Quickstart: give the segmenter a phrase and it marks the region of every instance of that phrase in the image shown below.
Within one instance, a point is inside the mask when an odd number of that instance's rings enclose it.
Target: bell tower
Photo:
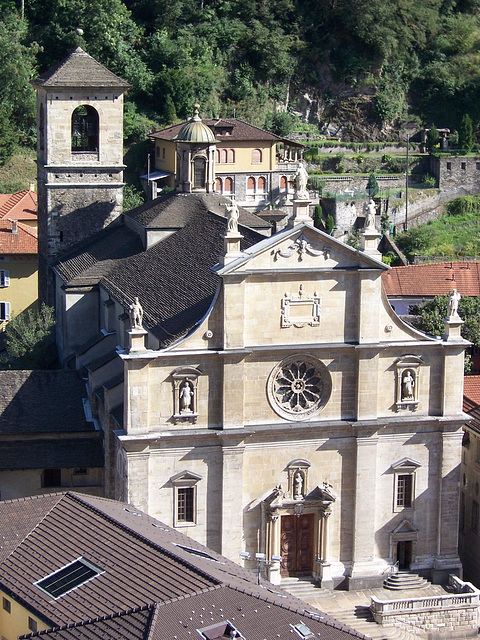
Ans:
[[[49,267],[57,256],[105,227],[116,219],[122,212],[123,198],[123,94],[130,86],[78,47],[62,62],[32,82],[37,94],[37,169],[39,256],[39,300],[54,305],[54,277]]]

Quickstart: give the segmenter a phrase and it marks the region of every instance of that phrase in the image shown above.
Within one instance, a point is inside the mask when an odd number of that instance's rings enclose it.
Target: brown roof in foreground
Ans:
[[[0,555],[0,588],[55,629],[42,635],[74,639],[102,638],[116,640],[157,640],[175,637],[179,640],[190,640],[198,635],[196,630],[230,621],[247,640],[261,640],[272,637],[291,640],[291,626],[303,621],[318,637],[327,640],[346,640],[353,637],[364,638],[326,614],[305,612],[305,604],[293,596],[283,593],[268,583],[257,585],[255,575],[133,507],[116,501],[68,492],[0,503],[0,523],[3,539]],[[34,584],[80,557],[91,562],[102,571],[91,580],[54,599]]]
[[[0,254],[10,255],[27,254],[34,255],[38,253],[38,241],[35,229],[21,222],[15,222],[9,219],[0,219]],[[14,228],[15,224],[16,230]]]
[[[259,141],[286,142],[291,145],[301,147],[305,145],[280,137],[275,134],[245,122],[237,118],[205,118],[201,121],[212,129],[217,140],[221,142],[226,141]],[[157,131],[149,135],[150,137],[160,139],[171,141],[175,138],[181,129],[188,121]],[[229,135],[222,135],[222,130],[229,130]]]
[[[37,194],[33,191],[27,189],[13,194],[0,194],[0,219],[21,220],[37,220]]]
[[[480,433],[480,375],[470,375],[464,377],[463,411],[471,417],[470,425]]]
[[[110,71],[78,46],[68,57],[42,74],[31,83],[36,86],[55,87],[71,87],[116,88],[120,90],[126,90],[130,85]]]
[[[480,262],[452,261],[393,267],[390,271],[382,273],[382,280],[387,296],[424,296],[431,297],[439,295],[444,295],[455,289],[462,295],[471,296],[480,296]]]

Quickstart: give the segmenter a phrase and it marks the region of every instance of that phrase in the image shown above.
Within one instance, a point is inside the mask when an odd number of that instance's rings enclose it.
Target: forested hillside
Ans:
[[[126,111],[126,135],[132,139],[141,138],[152,121],[159,126],[190,115],[193,101],[200,101],[203,115],[236,115],[284,134],[291,126],[291,117],[281,112],[300,112],[325,131],[339,130],[345,140],[393,138],[402,128],[402,123],[416,115],[422,123],[458,128],[462,116],[468,112],[476,125],[480,119],[480,41],[479,0],[195,0],[0,0],[2,15],[0,26],[0,163],[15,143],[31,144],[34,136],[34,96],[28,80],[65,57],[77,44],[131,84]]]

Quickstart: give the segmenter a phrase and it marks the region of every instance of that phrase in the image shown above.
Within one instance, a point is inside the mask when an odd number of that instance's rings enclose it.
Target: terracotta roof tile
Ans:
[[[37,194],[30,190],[25,190],[15,194],[7,195],[5,200],[0,200],[0,219],[8,218],[11,220],[37,220]]]
[[[130,85],[107,69],[78,46],[68,57],[41,75],[31,83],[36,86],[55,87],[80,87],[117,88],[121,90],[127,89]]]
[[[476,405],[480,405],[480,375],[470,375],[464,377],[464,398],[468,399],[472,403]]]
[[[33,255],[38,253],[38,241],[36,231],[32,228],[20,222],[16,222],[17,232],[13,232],[15,223],[8,219],[0,219],[0,254],[8,255],[17,254],[29,254]]]
[[[455,288],[461,295],[480,296],[480,262],[449,261],[396,267],[382,274],[382,280],[387,296],[423,296],[432,297],[438,295],[445,295]]]
[[[214,133],[217,140],[222,141],[259,141],[286,142],[291,145],[301,147],[305,146],[284,138],[236,118],[222,119],[208,119],[206,118],[201,121],[211,128]],[[166,140],[173,140],[177,135],[186,122],[160,130],[151,134],[149,137]],[[227,135],[223,135],[219,132],[227,129],[231,132]]]

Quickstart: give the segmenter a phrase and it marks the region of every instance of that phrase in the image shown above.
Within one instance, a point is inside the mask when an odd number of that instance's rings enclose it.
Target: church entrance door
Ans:
[[[285,515],[281,517],[281,573],[282,577],[309,575],[312,573],[313,556],[314,524],[314,513],[309,514],[295,515]]]
[[[404,571],[408,571],[412,560],[412,541],[399,541],[397,544],[397,558],[399,565],[399,570]]]

